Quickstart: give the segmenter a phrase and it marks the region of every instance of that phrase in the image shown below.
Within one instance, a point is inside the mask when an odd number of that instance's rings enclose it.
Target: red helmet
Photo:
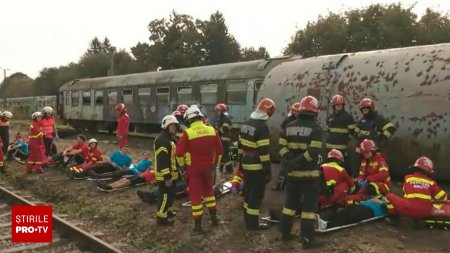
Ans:
[[[428,173],[432,174],[434,171],[434,165],[431,159],[430,159],[427,157],[423,156],[417,159],[412,167],[419,168],[423,170]]]
[[[184,115],[186,111],[187,111],[189,107],[188,106],[184,104],[181,104],[177,106],[176,111],[178,111],[183,115]]]
[[[223,112],[221,113],[227,112],[227,106],[225,104],[221,103],[217,104],[215,107],[215,111],[218,112]]]
[[[258,103],[257,110],[265,112],[269,115],[269,117],[273,115],[275,113],[276,109],[275,104],[272,99],[268,98],[264,98],[259,104]]]
[[[345,100],[343,96],[341,95],[336,95],[332,97],[331,102],[333,106],[340,105],[345,105]]]
[[[297,102],[293,104],[290,109],[289,112],[292,115],[298,113],[300,110],[300,102]]]
[[[341,151],[334,149],[333,149],[328,153],[327,157],[330,158],[334,158],[342,162],[344,162],[344,157]]]
[[[369,108],[372,112],[375,108],[375,106],[373,100],[369,98],[365,98],[360,101],[360,109],[367,108]]]
[[[362,154],[368,153],[374,151],[376,151],[377,148],[375,142],[369,139],[365,139],[360,143],[359,148]]]
[[[172,114],[173,116],[177,117],[178,116],[182,116],[183,114],[181,112],[176,110],[177,111],[173,111]]]
[[[118,112],[124,112],[126,110],[126,106],[122,103],[120,103],[115,106],[115,110]]]
[[[317,114],[319,111],[318,106],[319,108],[319,104],[318,101],[315,97],[311,96],[305,96],[300,102],[299,112],[312,112]]]

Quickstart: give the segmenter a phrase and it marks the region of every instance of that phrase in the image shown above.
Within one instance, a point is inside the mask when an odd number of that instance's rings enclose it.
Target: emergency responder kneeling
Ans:
[[[301,230],[300,241],[304,249],[308,249],[320,245],[318,241],[314,240],[314,232],[315,216],[318,206],[317,194],[319,185],[319,155],[322,145],[322,128],[315,122],[319,111],[319,104],[317,99],[311,96],[306,96],[300,102],[300,106],[297,120],[290,123],[282,134],[282,138],[286,140],[280,152],[282,155],[282,163],[283,169],[287,170],[286,194],[286,198],[280,222],[280,229],[283,240],[288,240],[292,238],[291,232],[294,215],[301,205],[302,206],[301,219]]]
[[[176,125],[178,122],[174,115],[167,115],[162,119],[161,126],[162,130],[154,142],[155,158],[155,164],[154,168],[155,172],[155,178],[159,188],[159,194],[157,212],[156,214],[157,218],[157,225],[172,225],[175,221],[168,218],[175,217],[175,213],[169,210],[174,202],[176,191],[175,186],[179,176],[179,172],[176,166],[175,145],[172,140],[176,133]]]

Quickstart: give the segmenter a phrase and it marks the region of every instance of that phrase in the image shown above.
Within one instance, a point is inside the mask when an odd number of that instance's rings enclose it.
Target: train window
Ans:
[[[97,91],[99,90],[95,91],[95,105],[103,105],[103,91]]]
[[[234,82],[232,83],[228,83],[227,86],[227,103],[230,104],[246,104],[247,90],[247,86],[245,82]]]
[[[262,81],[256,81],[254,87],[254,103],[255,105],[258,101],[257,100],[258,94],[262,84]]]
[[[190,104],[192,101],[192,87],[190,86],[186,86],[182,87],[178,87],[177,90],[178,104]]]
[[[139,105],[142,106],[149,106],[150,104],[151,96],[150,98],[151,93],[151,89],[149,88],[141,88],[138,90],[139,100]]]
[[[89,91],[83,91],[82,101],[82,105],[85,106],[90,106],[91,98],[91,92]]]
[[[156,92],[157,104],[169,104],[169,98],[170,88],[166,87],[162,87],[164,88],[157,88]]]
[[[133,104],[133,91],[131,90],[123,90],[122,93],[123,99],[123,103],[126,104]]]
[[[108,104],[111,105],[116,105],[117,103],[117,91],[108,91]]]
[[[217,97],[218,85],[216,84],[206,84],[200,86],[201,99],[201,103],[204,104],[216,104],[217,102]]]
[[[77,91],[72,91],[71,94],[72,106],[78,106],[79,104],[79,92]]]

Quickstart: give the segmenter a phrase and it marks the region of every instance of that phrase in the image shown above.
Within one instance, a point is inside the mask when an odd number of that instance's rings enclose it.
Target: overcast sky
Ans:
[[[80,56],[86,51],[89,42],[95,35],[102,39],[107,36],[113,45],[128,50],[139,42],[147,42],[149,35],[147,25],[152,19],[167,17],[174,10],[179,13],[189,14],[195,18],[208,19],[209,15],[218,10],[224,14],[230,32],[242,46],[266,47],[271,56],[279,56],[295,31],[306,26],[307,22],[315,20],[318,15],[326,15],[329,11],[338,12],[353,8],[364,7],[374,3],[391,3],[402,2],[406,7],[416,3],[414,10],[418,15],[422,15],[428,6],[447,14],[450,9],[450,1],[444,0],[400,1],[378,0],[351,0],[333,1],[329,0],[315,1],[285,0],[270,1],[252,0],[167,0],[156,1],[145,0],[71,0],[2,0],[0,4],[0,67],[11,69],[6,73],[22,72],[33,78],[37,76],[40,70],[45,67],[55,67],[78,61]],[[0,81],[4,74],[0,71]]]

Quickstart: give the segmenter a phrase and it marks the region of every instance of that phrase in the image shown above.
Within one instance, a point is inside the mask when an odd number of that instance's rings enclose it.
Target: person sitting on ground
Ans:
[[[327,159],[325,163],[321,165],[321,170],[325,183],[322,187],[321,192],[319,199],[319,205],[322,207],[339,205],[344,202],[347,194],[353,190],[355,186],[353,181],[348,174],[346,170],[342,167],[342,163],[344,163],[344,157],[340,150],[333,149],[327,154]]]
[[[106,178],[119,179],[123,177],[124,176],[130,175],[135,176],[145,172],[151,167],[153,163],[151,159],[151,152],[149,151],[143,151],[142,153],[142,157],[137,163],[132,165],[128,168],[100,174],[101,175],[96,176],[97,179]]]
[[[29,150],[28,147],[28,143],[27,143],[25,138],[23,138],[20,132],[18,134],[17,132],[15,139],[13,143],[9,145],[6,156],[7,157],[5,161],[8,161],[14,158],[15,159],[20,162],[24,161],[27,159]]]
[[[448,200],[448,196],[446,192],[440,188],[436,181],[430,178],[434,171],[434,165],[431,159],[427,157],[421,157],[415,161],[414,165],[410,168],[412,173],[405,176],[403,187],[404,194],[403,198],[391,193],[386,195],[388,211],[392,216],[390,221],[398,222],[398,214],[415,220],[422,219],[430,216],[433,208],[433,200],[444,202]]]
[[[89,152],[89,147],[85,144],[86,138],[84,135],[78,135],[77,139],[77,143],[74,145],[65,149],[64,151],[54,155],[48,158],[46,162],[45,161],[46,166],[49,166],[64,163],[62,164],[66,165],[73,161],[74,162],[79,165],[84,163],[87,156]]]
[[[129,154],[129,147],[127,146],[123,146],[123,147],[116,151],[111,154],[107,159],[105,163],[101,163],[97,164],[91,168],[88,172],[89,177],[96,179],[97,177],[98,179],[101,174],[112,172],[114,171],[125,170],[129,168],[131,164],[132,160],[131,156]]]
[[[84,163],[79,165],[74,166],[67,169],[67,175],[71,178],[82,178],[87,177],[87,171],[96,165],[97,163],[102,161],[102,153],[98,148],[98,142],[95,138],[91,138],[88,143],[89,151],[86,158]]]
[[[140,173],[128,178],[122,178],[118,180],[111,183],[104,183],[103,181],[97,180],[96,183],[98,187],[102,190],[110,191],[129,187],[147,183],[148,184],[152,184],[156,182],[155,179],[155,173],[152,167],[149,167],[144,173]]]

